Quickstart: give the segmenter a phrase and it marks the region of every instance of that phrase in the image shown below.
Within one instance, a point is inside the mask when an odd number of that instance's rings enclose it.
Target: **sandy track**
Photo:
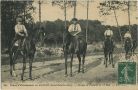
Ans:
[[[77,58],[74,59],[73,64],[73,77],[64,77],[64,61],[63,59],[47,61],[45,59],[44,62],[34,62],[33,65],[33,80],[29,80],[28,77],[29,77],[28,68],[28,64],[27,62],[27,67],[25,71],[25,75],[24,79],[26,80],[22,81],[20,80],[22,67],[22,63],[17,63],[16,66],[16,71],[17,77],[11,77],[9,71],[9,65],[2,65],[2,82],[6,83],[7,82],[21,83],[19,82],[28,83],[40,83],[51,84],[51,83],[55,85],[89,85],[106,84],[111,83],[115,85],[117,82],[117,63],[119,60],[119,55],[116,54],[114,57],[115,63],[115,68],[112,68],[112,67],[110,64],[106,69],[103,63],[104,59],[103,55],[96,55],[88,56],[86,57],[85,66],[85,73],[79,73],[77,72],[78,68],[78,62]],[[68,73],[69,75],[70,68],[68,67]],[[136,54],[133,58],[137,58]],[[69,66],[69,59],[68,61],[68,66]]]

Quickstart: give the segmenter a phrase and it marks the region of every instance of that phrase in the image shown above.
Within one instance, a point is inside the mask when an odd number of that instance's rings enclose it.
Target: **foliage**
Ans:
[[[1,36],[2,40],[2,47],[8,47],[9,43],[10,45],[12,38],[13,40],[14,34],[14,27],[16,23],[16,18],[18,17],[22,17],[23,19],[23,23],[26,24],[30,24],[28,23],[33,22],[33,19],[31,15],[34,11],[35,9],[32,5],[32,1],[1,1],[1,20],[2,18],[1,23],[1,32],[2,32]]]

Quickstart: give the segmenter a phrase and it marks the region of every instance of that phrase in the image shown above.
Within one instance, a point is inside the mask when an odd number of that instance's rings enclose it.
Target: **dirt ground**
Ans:
[[[74,59],[73,64],[73,75],[71,78],[70,76],[66,77],[64,75],[65,70],[64,65],[64,61],[63,57],[62,59],[49,60],[45,60],[44,58],[43,62],[35,62],[38,60],[34,60],[32,73],[33,80],[29,80],[28,65],[28,63],[27,62],[27,67],[25,71],[24,81],[20,81],[21,77],[22,63],[17,63],[16,66],[16,71],[17,77],[12,77],[10,76],[9,65],[2,65],[2,70],[1,68],[2,76],[2,82],[5,83],[42,83],[48,85],[50,84],[55,85],[92,85],[90,86],[101,85],[109,84],[116,85],[117,83],[117,74],[118,66],[117,62],[123,61],[124,60],[125,62],[124,54],[115,54],[114,57],[115,64],[115,68],[112,68],[112,67],[110,64],[106,69],[104,64],[104,59],[103,55],[94,55],[86,56],[85,67],[85,73],[79,73],[77,72],[78,68],[78,62],[77,58]],[[138,60],[138,54],[136,54],[130,58],[137,62]],[[69,62],[70,61],[68,58],[68,74],[70,73]],[[40,58],[35,58],[38,59]]]

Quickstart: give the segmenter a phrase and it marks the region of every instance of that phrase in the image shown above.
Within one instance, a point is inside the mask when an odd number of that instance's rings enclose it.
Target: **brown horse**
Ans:
[[[28,56],[29,60],[29,78],[32,79],[32,65],[34,57],[35,52],[36,50],[35,43],[33,39],[34,38],[31,38],[27,37],[26,39],[25,37],[24,43],[21,50],[19,47],[20,46],[15,46],[15,45],[11,47],[13,48],[11,48],[9,53],[10,59],[10,72],[11,76],[16,76],[15,69],[15,65],[16,59],[17,59],[19,55],[21,55],[23,59],[23,65],[22,69],[21,80],[23,80],[24,75],[24,71],[26,68],[26,60]]]
[[[111,37],[107,37],[107,38],[104,42],[104,52],[105,60],[104,61],[105,67],[107,67],[108,61],[109,59],[109,63],[112,64],[113,69],[114,67],[114,63],[113,56],[114,46],[113,41],[109,38]]]
[[[132,46],[133,46],[131,41],[130,38],[126,38],[125,41],[124,45],[125,43],[124,47],[125,51],[125,58],[128,59],[131,57],[132,53]]]
[[[65,76],[69,75],[67,73],[67,58],[69,54],[71,56],[70,67],[70,76],[72,76],[72,68],[73,58],[74,54],[77,54],[77,57],[79,61],[79,65],[78,72],[79,74],[81,67],[81,62],[82,64],[82,71],[84,74],[84,69],[85,57],[86,53],[87,45],[86,41],[83,39],[79,39],[79,52],[75,53],[75,49],[77,44],[76,41],[77,43],[77,38],[69,33],[68,30],[65,30],[63,36],[63,48],[65,60]],[[81,60],[81,56],[82,54],[82,58]]]

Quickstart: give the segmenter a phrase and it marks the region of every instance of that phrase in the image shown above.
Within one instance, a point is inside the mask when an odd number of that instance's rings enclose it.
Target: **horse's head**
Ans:
[[[72,36],[68,30],[64,30],[63,35],[63,46],[68,46],[71,42],[73,36]]]

